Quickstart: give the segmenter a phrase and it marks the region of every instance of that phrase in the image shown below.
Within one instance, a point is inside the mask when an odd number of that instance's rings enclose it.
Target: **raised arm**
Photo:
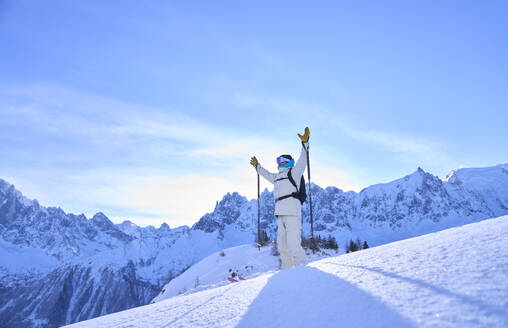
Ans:
[[[294,172],[293,176],[298,180],[303,173],[307,165],[307,152],[309,148],[309,146],[308,141],[310,136],[310,132],[308,127],[305,127],[305,132],[303,136],[299,134],[298,135],[299,137],[302,142],[302,148],[301,153],[292,171]]]
[[[293,173],[292,176],[299,179],[300,177],[304,172],[307,164],[307,155],[306,153],[309,148],[309,146],[308,142],[302,142],[302,147],[300,155],[292,170]]]
[[[257,172],[259,174],[265,178],[268,181],[273,184],[274,184],[274,182],[276,174],[270,172],[261,166],[258,161],[256,157],[255,156],[251,158],[251,160],[250,164],[253,165]]]
[[[270,172],[264,168],[259,164],[256,167],[256,171],[268,181],[273,184],[274,184],[274,182],[276,174]]]

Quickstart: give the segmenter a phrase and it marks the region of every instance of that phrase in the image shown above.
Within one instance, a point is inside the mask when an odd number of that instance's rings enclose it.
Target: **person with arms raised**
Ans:
[[[310,130],[306,126],[304,135],[297,134],[302,143],[302,148],[301,153],[296,163],[292,156],[287,154],[277,157],[278,173],[271,173],[260,165],[256,157],[252,157],[250,163],[256,169],[257,173],[274,185],[275,208],[274,212],[278,225],[278,231],[277,242],[280,255],[282,270],[307,263],[306,255],[304,250],[301,245],[301,206],[306,197],[305,188],[305,182],[303,178],[303,174],[307,165],[307,152],[309,148],[308,140],[309,142]]]

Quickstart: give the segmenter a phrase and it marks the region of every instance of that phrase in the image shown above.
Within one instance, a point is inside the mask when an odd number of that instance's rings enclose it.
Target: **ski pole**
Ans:
[[[258,172],[257,175],[257,198],[258,216],[258,222],[257,220],[258,226],[258,250],[260,250],[260,241],[261,243],[260,234],[260,177]]]
[[[313,232],[314,232],[313,227],[313,218],[312,203],[311,188],[311,184],[310,165],[310,160],[309,151],[310,150],[306,149],[307,161],[308,180],[309,186],[309,201],[310,213],[311,233],[311,238],[313,241],[314,237]]]

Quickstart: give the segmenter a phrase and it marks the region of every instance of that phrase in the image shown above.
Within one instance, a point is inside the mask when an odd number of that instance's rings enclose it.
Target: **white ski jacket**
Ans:
[[[267,180],[274,185],[274,197],[275,199],[292,193],[297,191],[292,183],[287,179],[276,181],[278,179],[287,177],[290,168],[286,167],[278,167],[279,173],[272,173],[268,171],[259,164],[256,167],[257,172]],[[301,202],[296,198],[291,197],[278,201],[276,201],[274,214],[275,216],[282,215],[294,215],[300,217],[301,213]],[[292,169],[292,176],[298,188],[300,187],[301,177],[303,174],[307,164],[307,159],[306,152],[309,148],[309,144],[306,142],[302,144],[302,148],[300,156]]]

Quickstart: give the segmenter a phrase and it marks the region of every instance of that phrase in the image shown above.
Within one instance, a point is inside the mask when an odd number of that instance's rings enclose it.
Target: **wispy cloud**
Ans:
[[[270,170],[276,170],[274,159],[280,152],[298,154],[300,146],[296,139],[291,142],[255,135],[247,131],[214,126],[175,110],[151,108],[52,85],[0,88],[0,107],[3,117],[2,126],[16,126],[15,134],[24,135],[24,141],[3,146],[4,160],[0,162],[5,175],[12,177],[21,190],[49,205],[61,206],[66,210],[91,215],[100,209],[118,220],[128,218],[140,224],[153,223],[156,216],[174,226],[184,224],[191,225],[205,213],[212,210],[216,202],[227,192],[237,191],[253,199],[256,194],[255,172],[248,163],[251,156],[255,155]],[[324,170],[317,167],[315,183],[345,180],[346,174],[332,169]],[[19,166],[8,159],[23,159],[25,165]],[[262,187],[271,187],[263,181]]]
[[[163,219],[167,217],[172,226],[189,225],[196,221],[204,214],[212,211],[215,205],[216,201],[220,201],[221,197],[228,192],[237,191],[244,194],[250,189],[246,185],[234,180],[215,176],[207,176],[196,174],[170,178],[166,178],[162,177],[158,178],[154,177],[142,179],[136,187],[127,189],[125,193],[127,203],[131,206],[150,210],[162,214]]]
[[[257,95],[246,93],[236,93],[231,102],[237,106],[247,108],[262,108],[316,121],[327,123],[329,129],[338,129],[341,133],[354,140],[362,143],[381,147],[382,151],[387,151],[399,155],[400,160],[415,161],[429,161],[438,162],[440,165],[449,167],[454,162],[446,151],[449,146],[447,143],[427,137],[420,137],[395,131],[388,131],[380,129],[375,129],[365,128],[350,118],[338,111],[323,105],[311,101],[307,101],[296,98],[289,99],[277,98],[261,95]]]

